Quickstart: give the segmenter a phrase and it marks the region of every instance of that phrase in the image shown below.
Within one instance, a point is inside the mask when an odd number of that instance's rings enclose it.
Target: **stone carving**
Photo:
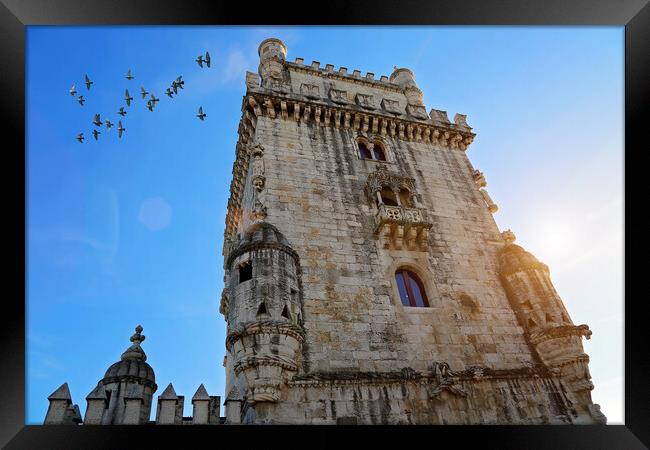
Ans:
[[[429,398],[434,399],[439,399],[442,392],[447,391],[452,394],[461,397],[466,397],[467,393],[455,385],[454,379],[448,363],[444,362],[435,362],[433,365],[433,371],[438,384],[436,387],[429,391]]]
[[[260,85],[260,79],[259,75],[251,72],[246,72],[246,86],[249,88],[253,88],[251,89],[258,88]]]
[[[515,242],[516,238],[515,234],[509,229],[506,230],[501,233],[501,238],[505,241],[506,245],[507,245],[511,244]]]
[[[589,405],[589,410],[592,416],[598,424],[600,424],[604,425],[607,423],[607,419],[605,415],[601,412],[599,404],[593,404]]]
[[[291,86],[289,82],[281,79],[272,78],[267,80],[266,87],[276,92],[285,94],[291,92]]]
[[[257,192],[261,192],[264,188],[266,177],[265,177],[263,156],[264,154],[264,148],[261,144],[257,144],[251,148],[252,164],[252,171],[251,182],[254,186]]]
[[[475,182],[487,206],[490,213],[494,213],[498,210],[498,206],[494,203],[487,192],[483,187],[487,186],[483,173],[478,170],[474,170],[473,177]]]
[[[340,104],[348,104],[347,91],[336,89],[330,89],[330,99],[334,102]]]
[[[402,377],[406,380],[414,380],[420,377],[420,374],[419,374],[413,369],[409,367],[406,367],[401,370]]]
[[[467,124],[466,120],[467,116],[462,114],[456,113],[454,116],[454,122],[457,127],[464,128],[470,130],[471,130],[471,127]]]
[[[320,97],[320,90],[318,85],[312,84],[303,83],[300,88],[301,94],[308,98],[315,99],[319,99]]]
[[[406,108],[408,114],[413,117],[423,120],[425,120],[429,118],[426,113],[426,110],[424,106],[420,105],[409,104]]]
[[[369,95],[357,93],[356,96],[356,100],[357,104],[363,108],[372,110],[376,109],[376,107],[374,101],[374,97],[371,95]]]
[[[256,200],[254,207],[250,213],[250,219],[253,223],[263,221],[267,216],[267,207],[262,204],[260,200]]]
[[[399,101],[384,98],[381,103],[383,109],[388,112],[394,114],[401,114],[402,112],[399,105]]]
[[[431,109],[429,114],[431,118],[434,122],[437,122],[445,125],[450,123],[446,111]]]
[[[415,191],[414,178],[406,177],[394,172],[390,172],[385,164],[377,164],[376,170],[369,174],[366,184],[369,191],[373,195],[384,187],[388,187],[394,190],[398,190],[401,188],[405,188],[414,195]]]

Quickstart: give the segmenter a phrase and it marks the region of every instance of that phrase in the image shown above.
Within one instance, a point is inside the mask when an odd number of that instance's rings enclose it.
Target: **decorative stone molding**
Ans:
[[[544,328],[544,329],[531,333],[530,336],[531,343],[535,344],[535,345],[550,339],[563,338],[573,336],[579,337],[583,336],[588,340],[591,338],[592,332],[586,324],[576,326],[572,325],[567,325]]]
[[[414,178],[406,177],[395,172],[390,172],[385,164],[377,164],[375,171],[370,173],[366,182],[366,188],[368,193],[374,198],[375,193],[381,191],[385,186],[393,190],[398,190],[405,187],[413,196],[415,193],[415,182]]]
[[[267,320],[243,324],[229,333],[226,339],[226,347],[233,356],[234,360],[233,369],[235,374],[243,373],[248,387],[246,394],[246,402],[250,405],[260,402],[276,402],[279,398],[279,388],[288,379],[290,375],[298,370],[297,356],[299,355],[304,339],[304,333],[300,327],[290,322],[284,322]]]
[[[431,119],[435,122],[441,123],[444,124],[450,124],[446,111],[439,110],[435,109],[431,109],[429,115]]]
[[[454,116],[454,122],[457,127],[464,128],[471,130],[471,127],[467,124],[466,120],[467,116],[462,114],[456,113]]]
[[[383,109],[388,112],[394,114],[402,114],[403,111],[401,110],[399,105],[399,101],[384,98],[381,103]]]
[[[516,238],[515,234],[509,229],[505,230],[506,231],[501,232],[501,236],[504,241],[505,241],[506,245],[509,245],[515,242]]]
[[[308,98],[312,99],[316,99],[320,98],[320,90],[318,85],[312,84],[303,83],[300,88],[301,94]]]
[[[329,94],[332,101],[339,104],[348,104],[349,102],[348,103],[347,91],[343,90],[335,89],[330,89]]]
[[[599,424],[605,425],[607,423],[607,419],[605,415],[601,412],[599,404],[593,404],[589,405],[589,410],[591,414],[593,419]]]
[[[356,101],[357,104],[363,108],[372,110],[376,109],[376,108],[373,95],[369,95],[357,93],[355,97]]]
[[[228,294],[228,289],[224,287],[222,290],[220,302],[219,311],[225,317],[227,317],[228,313],[228,307],[229,303]]]
[[[432,120],[418,113],[424,111],[417,107],[408,110],[421,117],[407,116],[413,119],[394,117],[399,112],[365,108],[356,104],[350,104],[346,91],[332,88],[329,93],[331,101],[323,100],[315,100],[305,103],[288,96],[277,97],[275,93],[259,89],[247,96],[256,98],[255,105],[265,105],[264,109],[267,116],[273,118],[280,116],[284,120],[291,118],[296,121],[321,123],[338,128],[351,129],[355,131],[371,131],[380,135],[456,149],[465,150],[473,141],[475,135],[467,129],[457,128],[454,124]],[[247,142],[255,128],[254,118],[263,113],[260,107],[255,108],[247,101],[244,106],[250,108],[249,116],[245,116],[246,120],[240,126],[243,142]],[[381,104],[387,104],[384,98]]]
[[[261,192],[264,188],[266,178],[265,174],[263,157],[264,153],[264,148],[261,144],[257,144],[251,148],[252,164],[252,172],[251,181],[257,192]]]
[[[483,172],[479,171],[480,170],[475,170],[473,174],[474,180],[487,206],[490,213],[494,213],[498,210],[498,206],[494,203],[485,189],[481,189],[487,185]]]
[[[407,112],[409,115],[417,118],[422,120],[426,120],[428,117],[426,113],[426,110],[424,106],[420,105],[409,104],[406,108]]]
[[[267,216],[267,207],[262,204],[260,200],[256,200],[254,207],[251,211],[249,217],[252,222],[259,222],[264,220]]]

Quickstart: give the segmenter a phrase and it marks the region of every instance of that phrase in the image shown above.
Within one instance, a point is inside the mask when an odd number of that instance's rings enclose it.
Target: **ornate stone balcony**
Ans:
[[[376,223],[375,234],[379,235],[383,242],[383,247],[387,249],[394,249],[399,250],[404,249],[422,251],[427,249],[429,230],[433,225],[427,220],[426,211],[419,208],[408,208],[400,206],[389,206],[381,203],[376,218]]]

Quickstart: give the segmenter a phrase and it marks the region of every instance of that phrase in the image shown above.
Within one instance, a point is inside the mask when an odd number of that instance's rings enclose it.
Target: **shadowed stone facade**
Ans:
[[[514,243],[512,232],[500,233],[491,215],[498,209],[485,189],[485,177],[470,164],[465,151],[475,136],[464,115],[458,114],[450,122],[445,111],[426,110],[412,71],[396,68],[392,75],[375,80],[373,74],[305,63],[301,57],[289,63],[284,43],[268,38],[259,46],[259,74],[247,73],[224,241],[225,284],[220,310],[228,322],[226,362],[226,423],[365,424],[524,424],[605,423],[605,418],[591,400],[592,384],[580,337],[592,334],[586,325],[574,326],[552,284],[547,267]],[[421,279],[430,307],[403,306],[395,272],[405,268]]]

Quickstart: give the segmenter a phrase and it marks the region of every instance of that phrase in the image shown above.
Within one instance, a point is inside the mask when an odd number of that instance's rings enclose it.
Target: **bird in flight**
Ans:
[[[151,93],[151,101],[154,107],[155,107],[157,102],[161,100],[157,98],[156,98],[154,93]]]
[[[204,119],[207,115],[203,112],[202,108],[200,105],[197,116],[200,120],[204,120]]]
[[[127,113],[124,109],[124,107],[120,107],[120,110],[118,112],[121,116],[125,116]]]
[[[81,143],[83,143],[84,138],[83,133],[79,133],[77,137],[75,138]]]
[[[171,98],[173,97],[173,93],[170,88],[167,88],[166,92],[164,93],[167,95]]]
[[[85,75],[85,83],[88,90],[90,89],[90,85],[95,83],[91,81],[87,75]]]
[[[143,100],[149,93],[149,91],[148,93],[142,85],[141,88],[141,95]]]
[[[153,111],[153,105],[151,100],[148,100],[147,104],[147,108],[151,111]]]
[[[179,88],[183,89],[184,81],[180,78],[182,78],[182,75],[176,79],[176,83]]]
[[[206,52],[205,58],[204,60],[202,55],[200,55],[198,56],[196,60],[196,61],[200,67],[203,67],[203,63],[204,61],[209,69],[210,65],[210,57],[208,52]]]
[[[129,89],[125,90],[125,100],[127,104],[127,106],[131,106],[130,105],[131,100],[133,100],[133,97],[130,97],[130,95],[128,90]]]
[[[114,124],[109,121],[111,120],[107,119],[106,118],[105,124],[107,129],[110,129]]]
[[[125,77],[129,80],[133,79],[134,77],[133,78],[130,68],[126,76]]]
[[[98,126],[101,126],[102,124],[101,120],[100,119],[100,114],[95,114],[94,121],[92,123]]]
[[[93,135],[96,141],[97,139],[98,141],[98,135],[102,133],[100,132],[95,129],[93,129]]]
[[[174,81],[173,80],[172,85],[171,87],[176,95],[178,92],[178,85],[176,81]]]
[[[73,84],[69,91],[69,92],[71,96],[75,96],[76,92],[77,92],[75,88],[75,85]]]
[[[85,99],[84,99],[83,95],[80,95],[78,98],[78,101],[83,107],[84,103]]]
[[[118,137],[120,137],[121,139],[122,134],[126,129],[122,127],[121,121],[118,121]]]

